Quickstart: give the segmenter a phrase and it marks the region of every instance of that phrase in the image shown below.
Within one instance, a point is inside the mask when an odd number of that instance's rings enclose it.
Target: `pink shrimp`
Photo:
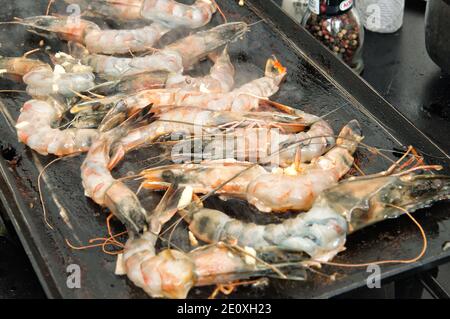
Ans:
[[[12,75],[15,80],[22,79],[27,86],[27,92],[32,96],[36,96],[40,97],[52,94],[61,94],[65,96],[74,96],[76,92],[82,92],[87,90],[94,86],[95,77],[90,68],[83,66],[70,65],[66,69],[59,65],[54,70],[47,64],[37,60],[30,59],[23,57],[0,57],[0,67],[1,73]]]
[[[74,41],[83,44],[90,53],[117,54],[122,54],[132,52],[138,52],[147,51],[152,48],[159,39],[170,30],[157,22],[139,29],[107,30],[102,30],[96,23],[82,19],[74,19],[70,17],[38,16],[23,19],[19,23],[29,27],[31,32],[32,31],[45,36],[57,35],[61,40]]]
[[[150,55],[129,58],[125,57],[116,57],[98,54],[90,54],[87,49],[79,45],[71,45],[72,54],[79,58],[83,64],[91,66],[95,72],[104,77],[114,79],[146,72],[159,71],[178,73],[191,66],[210,53],[243,35],[247,30],[247,24],[240,22],[234,22],[217,26],[208,30],[195,33],[187,37],[177,41]]]
[[[212,110],[223,111],[246,112],[258,109],[262,98],[267,98],[276,93],[279,89],[279,85],[286,74],[285,68],[273,68],[279,62],[273,59],[269,59],[267,63],[265,76],[261,78],[254,80],[228,93],[207,93],[199,91],[194,91],[174,89],[166,89],[144,90],[128,97],[124,98],[120,103],[126,105],[129,110],[133,111],[149,104],[157,105],[194,106]]]
[[[115,18],[123,20],[140,20],[145,19],[161,23],[170,28],[182,27],[193,28],[197,28],[205,25],[210,21],[212,16],[216,12],[216,7],[213,1],[209,0],[197,0],[191,5],[186,5],[173,0],[95,0],[91,1],[83,0],[65,0],[69,3],[82,4],[94,15],[98,15],[110,18]]]
[[[235,71],[226,49],[224,49],[221,54],[210,53],[210,56],[214,63],[208,75],[204,77],[193,77],[186,75],[177,74],[169,76],[169,77],[166,83],[166,88],[179,88],[184,91],[210,93],[227,93],[234,87],[234,75]]]
[[[27,145],[32,149],[43,155],[52,154],[60,156],[87,151],[91,145],[92,141],[98,136],[98,131],[91,129],[81,129],[71,128],[62,130],[54,127],[55,123],[59,123],[66,109],[63,105],[52,99],[48,101],[38,100],[31,100],[25,103],[22,108],[16,126],[19,141]]]
[[[300,131],[307,125],[302,118],[287,116],[280,117],[279,113],[262,112],[260,113],[244,113],[213,111],[206,109],[191,107],[160,107],[154,109],[155,116],[153,122],[147,125],[131,131],[114,145],[113,154],[111,160],[110,167],[114,167],[119,160],[128,152],[133,149],[154,141],[159,137],[174,134],[181,134],[194,135],[194,137],[201,138],[204,134],[213,136],[214,134],[223,135],[229,128],[253,126],[256,123],[260,126],[265,128],[286,126],[289,130]]]
[[[213,161],[209,163],[195,164],[176,164],[165,167],[148,169],[141,173],[145,180],[142,186],[152,189],[163,188],[179,177],[181,185],[193,187],[195,193],[210,193],[217,187],[222,186],[215,192],[221,195],[246,199],[249,203],[254,205],[263,212],[283,212],[289,210],[301,211],[309,209],[318,195],[325,189],[332,186],[349,171],[353,162],[352,156],[361,138],[360,128],[357,121],[351,121],[340,133],[336,146],[324,155],[317,158],[312,163],[300,166],[295,175],[289,175],[277,172],[268,172],[260,166],[244,162]],[[229,183],[224,183],[229,180],[233,180]]]

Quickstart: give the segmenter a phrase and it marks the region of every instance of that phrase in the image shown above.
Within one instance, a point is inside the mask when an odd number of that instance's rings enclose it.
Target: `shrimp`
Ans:
[[[125,76],[134,75],[145,72],[160,71],[165,71],[171,73],[178,73],[194,64],[203,57],[241,36],[246,32],[248,27],[246,23],[240,22],[234,22],[217,26],[206,31],[201,31],[182,39],[181,39],[150,55],[129,58],[108,56],[99,54],[91,54],[83,47],[72,43],[71,48],[73,54],[79,58],[83,64],[91,66],[95,72],[106,78],[116,79]]]
[[[93,15],[98,15],[110,18],[115,18],[123,20],[141,20],[143,19],[158,22],[169,28],[185,27],[186,28],[197,28],[205,25],[210,21],[212,16],[216,12],[216,7],[213,1],[209,0],[197,0],[191,5],[182,4],[174,0],[96,0],[92,1],[82,0],[66,0],[67,3],[84,4]]]
[[[136,195],[121,181],[115,179],[112,175],[108,166],[110,159],[110,153],[111,145],[122,137],[126,135],[129,131],[136,123],[145,121],[149,115],[143,113],[130,118],[119,126],[110,131],[101,133],[91,146],[81,167],[81,173],[82,183],[86,196],[90,197],[94,202],[103,207],[107,207],[120,221],[125,224],[130,231],[138,233],[143,230],[146,220],[146,211],[141,205]]]
[[[371,224],[387,219],[392,219],[404,214],[404,211],[413,212],[419,209],[430,206],[437,201],[450,199],[450,176],[419,173],[414,169],[387,176],[380,174],[347,179],[321,193],[316,199],[312,207],[305,213],[276,224],[259,225],[252,223],[247,223],[234,219],[219,211],[204,208],[199,205],[194,205],[180,212],[189,223],[189,229],[200,239],[206,242],[212,243],[227,239],[234,239],[241,245],[252,247],[259,251],[275,249],[284,251],[305,252],[315,261],[325,262],[330,260],[338,253],[343,250],[348,235]]]
[[[353,161],[352,155],[361,139],[361,130],[358,122],[354,120],[343,128],[338,138],[336,146],[324,155],[317,158],[310,164],[302,165],[296,175],[289,175],[277,172],[267,172],[263,167],[245,162],[214,161],[210,163],[175,165],[159,168],[153,168],[146,170],[141,173],[144,178],[143,187],[153,189],[163,188],[175,178],[181,180],[180,185],[189,186],[193,188],[195,193],[201,193],[206,194],[212,192],[219,186],[224,185],[215,192],[223,196],[245,199],[263,212],[282,212],[290,210],[300,211],[309,209],[319,194],[325,189],[334,185],[344,175],[348,172],[352,165]]]
[[[204,286],[223,283],[229,283],[239,279],[254,276],[259,276],[269,272],[256,263],[253,257],[219,243],[217,245],[201,247],[186,253],[172,249],[166,249],[156,254],[155,247],[157,236],[150,232],[145,232],[141,237],[130,239],[126,243],[123,255],[124,264],[127,276],[135,285],[142,288],[146,293],[152,297],[176,298],[181,299],[185,298],[192,287],[197,286]]]
[[[208,76],[195,78],[187,75],[176,74],[169,77],[166,83],[166,88],[180,88],[186,91],[193,91],[207,93],[226,93],[232,90],[234,83],[234,74],[235,72],[234,67],[231,62],[226,47],[221,54],[211,53],[209,56],[214,63]]]
[[[157,107],[152,111],[155,113],[154,122],[131,131],[116,143],[114,147],[110,165],[114,167],[117,162],[128,152],[149,142],[155,141],[158,137],[174,134],[195,135],[201,138],[205,133],[210,135],[219,134],[228,128],[243,127],[257,123],[263,127],[270,127],[274,126],[281,127],[285,125],[290,129],[296,128],[301,131],[305,125],[302,118],[292,117],[282,114],[283,118],[277,113],[251,113],[243,114],[232,112],[222,112],[192,107]],[[284,120],[278,122],[274,121],[280,119]]]
[[[164,86],[174,90],[193,91],[208,90],[220,92],[226,92],[232,88],[234,81],[234,69],[225,50],[218,57],[214,56],[210,58],[216,60],[208,75],[201,77],[194,77],[178,75],[169,75],[162,72],[143,73],[132,77],[125,77],[118,81],[107,85],[106,91],[109,92],[114,89],[122,93],[95,100],[84,101],[72,107],[71,113],[84,113],[88,116],[79,116],[74,124],[89,125],[93,127],[97,127],[103,131],[109,130],[116,125],[126,119],[126,114],[132,114],[135,110],[145,106],[147,100],[139,98],[140,94],[134,94],[135,99],[130,98],[125,98],[124,92],[130,92],[139,91],[140,87],[144,88],[150,86]],[[126,101],[134,107],[129,111],[123,101]]]
[[[230,92],[214,93],[205,93],[201,91],[193,91],[176,88],[144,90],[118,100],[116,106],[119,110],[127,109],[132,113],[149,104],[153,104],[156,108],[161,105],[184,106],[194,106],[212,110],[221,111],[247,112],[255,110],[262,110],[259,106],[262,98],[268,97],[274,94],[278,89],[280,83],[286,74],[286,70],[279,66],[275,68],[280,63],[276,60],[270,58],[267,63],[266,74],[264,77],[254,80]],[[283,106],[283,111],[289,111],[295,115],[296,110]],[[204,83],[210,83],[209,79],[201,79],[200,82],[200,89]],[[298,115],[303,117],[303,114]]]
[[[224,245],[214,245],[197,249],[187,253],[167,248],[156,255],[155,246],[161,226],[177,211],[174,210],[160,214],[147,214],[146,210],[142,207],[136,195],[122,182],[113,178],[108,167],[110,145],[121,136],[125,135],[128,129],[128,123],[101,135],[94,143],[90,149],[81,167],[82,182],[86,195],[93,199],[96,203],[111,210],[126,226],[132,235],[126,244],[123,255],[124,266],[127,275],[134,284],[143,288],[151,297],[185,298],[191,287],[229,282],[240,278],[240,276],[258,275],[257,270],[261,271],[251,257],[247,256]],[[141,230],[145,230],[142,235],[136,236]],[[192,193],[189,194],[188,201],[192,197]],[[180,201],[183,197],[183,191]]]
[[[55,123],[59,123],[67,108],[53,98],[46,101],[42,100],[31,100],[26,102],[23,106],[15,127],[17,131],[19,141],[27,145],[32,149],[43,155],[54,154],[59,156],[71,154],[78,152],[84,152],[88,150],[93,140],[95,140],[98,134],[97,130],[89,129],[81,129],[71,128],[62,130],[54,127]]]
[[[122,93],[131,93],[130,99],[128,103],[138,103],[139,106],[149,101],[142,99],[142,95],[135,93],[149,89],[158,89],[165,88],[169,90],[180,90],[188,92],[223,93],[229,92],[234,87],[234,68],[227,53],[226,48],[221,54],[211,53],[209,56],[214,63],[209,72],[206,76],[193,77],[179,73],[159,72],[149,72],[138,74],[134,76],[123,77],[112,85],[115,90]],[[140,99],[144,102],[134,102],[133,99]],[[118,97],[117,101],[121,100]]]
[[[47,64],[37,60],[30,59],[23,57],[2,57],[0,60],[0,67],[1,73],[11,74],[16,79],[20,77],[27,86],[27,93],[32,96],[42,97],[52,94],[60,94],[69,97],[75,95],[75,92],[80,92],[85,91],[94,86],[95,77],[90,68],[78,64],[65,67],[60,65],[56,65],[54,70]]]
[[[209,56],[214,63],[208,75],[199,77],[193,77],[179,73],[173,73],[161,71],[149,72],[141,73],[136,75],[124,77],[117,81],[114,81],[107,93],[111,92],[111,88],[118,92],[135,94],[137,92],[152,89],[181,89],[182,91],[193,92],[218,93],[225,93],[230,91],[234,85],[234,68],[230,60],[228,53],[225,49],[221,54],[211,53]]]
[[[258,109],[261,98],[268,98],[277,92],[280,84],[286,74],[285,69],[275,69],[274,66],[277,61],[273,59],[268,59],[266,66],[265,76],[261,78],[252,81],[228,93],[211,94],[207,94],[200,92],[175,92],[172,94],[163,94],[166,92],[148,92],[147,98],[148,98],[158,105],[158,103],[176,105],[192,105],[209,109],[223,111],[246,112]],[[146,94],[144,91],[142,94]]]
[[[23,19],[19,23],[30,28],[30,31],[49,37],[56,35],[58,37],[63,40],[77,42],[84,45],[90,53],[117,54],[123,54],[131,52],[140,52],[147,51],[154,46],[157,41],[170,30],[158,23],[152,23],[151,25],[136,29],[112,30],[103,30],[95,23],[87,20],[70,17],[37,16]]]
[[[241,279],[261,275],[261,268],[253,259],[257,255],[269,250],[303,252],[316,262],[326,262],[332,259],[343,250],[348,235],[371,224],[403,215],[404,211],[397,208],[399,206],[410,212],[430,206],[436,201],[450,199],[450,177],[431,174],[421,174],[416,171],[408,171],[389,176],[376,175],[346,180],[324,191],[315,201],[313,206],[308,212],[275,224],[259,225],[236,220],[217,210],[205,208],[200,204],[194,203],[178,210],[189,223],[189,228],[199,239],[216,245],[203,247],[187,253],[166,249],[156,255],[155,248],[158,235],[153,232],[145,232],[141,237],[129,239],[126,245],[123,258],[127,275],[136,285],[142,288],[152,297],[186,298],[188,292],[193,286],[224,282],[229,282],[237,277]],[[249,251],[254,248],[254,256],[250,262],[226,246],[220,243],[225,240],[235,240]]]
[[[256,130],[252,128],[237,128],[227,134],[224,139],[221,135],[212,139],[204,149],[213,150],[210,159],[225,158],[236,158],[242,161],[256,162],[262,164],[269,164],[275,162],[279,166],[285,168],[293,164],[294,162],[301,163],[309,162],[323,154],[336,143],[332,129],[327,122],[316,116],[304,112],[300,110],[295,110],[295,116],[302,118],[305,125],[309,125],[309,129],[296,134],[280,134],[278,127],[268,129],[262,128]]]

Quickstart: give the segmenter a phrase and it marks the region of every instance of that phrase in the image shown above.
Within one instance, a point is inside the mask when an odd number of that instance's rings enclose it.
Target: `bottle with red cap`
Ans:
[[[309,0],[309,5],[302,22],[306,29],[318,39],[327,47],[338,56],[356,72],[361,73],[364,67],[362,56],[362,50],[364,39],[364,31],[357,11],[354,7],[355,0]]]

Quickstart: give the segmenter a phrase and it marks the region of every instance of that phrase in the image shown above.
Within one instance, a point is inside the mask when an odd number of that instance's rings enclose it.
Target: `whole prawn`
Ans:
[[[256,162],[262,164],[269,164],[274,163],[278,166],[285,168],[293,164],[294,162],[301,163],[309,162],[323,154],[336,143],[332,129],[326,121],[318,117],[296,109],[294,114],[303,120],[303,121],[308,128],[301,132],[294,134],[279,134],[284,132],[285,127],[277,127],[268,129],[264,128],[260,128],[256,130],[253,128],[236,128],[232,131],[227,133],[225,137],[221,136],[215,137],[204,147],[206,153],[211,154],[209,158],[211,159],[234,158],[243,161]]]
[[[154,47],[157,41],[170,30],[158,23],[153,23],[148,26],[136,29],[108,30],[102,30],[96,23],[82,19],[74,19],[72,17],[37,16],[23,19],[17,22],[30,28],[30,31],[49,37],[56,36],[63,40],[76,42],[84,45],[90,53],[117,54],[127,54],[130,52],[142,52],[147,51]]]
[[[259,109],[261,99],[267,98],[274,94],[278,91],[281,82],[286,74],[286,70],[275,66],[279,65],[278,61],[272,58],[267,60],[265,76],[254,80],[228,93],[214,93],[197,91],[171,90],[164,89],[156,90],[147,90],[139,92],[137,96],[132,96],[128,98],[124,99],[123,103],[127,104],[131,108],[138,108],[142,105],[146,105],[149,103],[156,105],[169,105],[188,106],[192,105],[208,109],[222,111],[246,112]]]
[[[31,100],[26,102],[23,106],[15,127],[17,131],[19,141],[27,145],[32,149],[43,155],[54,154],[59,156],[72,154],[79,152],[84,152],[88,150],[92,142],[98,135],[98,130],[73,128],[60,129],[55,126],[58,125],[67,109],[64,103],[59,102],[55,99],[51,98],[47,98],[47,100]]]
[[[435,201],[450,199],[450,177],[441,175],[421,173],[416,169],[396,173],[391,175],[377,174],[347,179],[321,193],[316,199],[311,208],[305,213],[276,224],[261,225],[239,221],[219,211],[205,208],[197,203],[179,213],[189,222],[189,229],[200,239],[206,242],[212,243],[228,239],[236,240],[240,245],[252,247],[259,251],[276,250],[303,252],[307,253],[314,261],[325,262],[330,260],[338,253],[343,250],[348,235],[362,228],[383,220],[395,218],[401,215],[406,211],[413,212],[422,208],[431,206]]]
[[[23,57],[0,57],[0,73],[11,75],[15,80],[20,79],[27,85],[27,93],[32,96],[43,97],[53,94],[60,94],[68,97],[73,96],[78,92],[82,92],[91,88],[95,85],[94,81],[95,77],[90,68],[76,64],[72,64],[65,67],[61,65],[56,65],[54,70],[47,64],[38,60],[30,59]]]
[[[244,113],[213,111],[207,109],[191,107],[176,107],[169,106],[165,107],[156,107],[153,112],[156,114],[153,122],[147,125],[131,131],[114,145],[113,153],[110,164],[113,168],[118,161],[122,159],[125,154],[133,149],[154,141],[160,137],[176,134],[186,135],[200,138],[204,135],[224,134],[220,132],[227,132],[228,128],[232,130],[238,127],[252,126],[256,123],[261,127],[269,128],[286,126],[288,130],[301,131],[309,123],[304,123],[302,118],[294,117],[283,114],[267,112],[268,113]]]
[[[79,58],[83,64],[91,66],[96,73],[108,79],[114,79],[146,72],[159,71],[165,71],[171,73],[178,73],[191,66],[205,56],[232,41],[240,37],[246,32],[248,28],[247,24],[239,21],[220,25],[205,31],[198,32],[177,41],[152,54],[139,57],[125,58],[127,57],[117,57],[98,54],[90,54],[83,46],[72,43],[71,48],[72,54]]]
[[[215,161],[199,164],[170,165],[165,167],[148,169],[141,173],[145,181],[141,183],[143,187],[153,189],[164,188],[174,179],[180,180],[180,185],[193,187],[195,193],[207,194],[214,191],[217,187],[222,186],[215,192],[223,196],[241,198],[256,206],[260,211],[267,212],[275,211],[280,212],[291,210],[302,211],[310,208],[319,194],[325,189],[332,186],[349,171],[353,163],[353,155],[359,142],[362,138],[358,122],[354,120],[344,127],[340,134],[335,147],[322,156],[314,159],[312,163],[300,166],[295,175],[291,175],[275,172],[267,172],[263,167],[246,162]]]
[[[110,18],[115,18],[123,20],[140,20],[145,19],[161,23],[170,28],[182,27],[193,28],[197,28],[205,25],[210,21],[212,16],[216,12],[216,7],[213,1],[209,0],[197,0],[191,5],[186,5],[173,0],[96,0],[92,1],[82,0],[66,0],[67,3],[84,4],[93,15],[98,15]]]
[[[146,72],[135,75],[123,77],[116,81],[112,81],[110,85],[102,85],[106,87],[100,93],[108,95],[110,99],[112,94],[120,92],[121,96],[117,98],[117,102],[125,98],[123,94],[134,96],[137,100],[141,97],[136,92],[152,89],[181,89],[185,91],[190,91],[222,93],[230,92],[234,85],[234,68],[231,62],[226,49],[219,54],[213,52],[207,56],[215,63],[210,69],[210,73],[206,76],[194,77],[180,73],[173,73],[162,71]]]
[[[145,108],[143,114],[137,114],[110,131],[102,133],[92,144],[81,167],[81,172],[82,184],[85,191],[85,195],[89,197],[100,206],[109,208],[114,215],[125,224],[130,231],[137,233],[143,229],[146,221],[146,211],[141,205],[136,195],[121,181],[115,179],[112,175],[108,166],[110,159],[110,152],[112,144],[122,137],[127,135],[129,131],[136,123],[143,122],[150,116]]]

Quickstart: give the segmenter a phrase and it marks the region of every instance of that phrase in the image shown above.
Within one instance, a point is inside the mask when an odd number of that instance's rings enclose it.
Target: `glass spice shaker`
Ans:
[[[338,56],[357,73],[361,73],[364,67],[362,56],[362,50],[364,38],[364,29],[361,24],[359,16],[357,11],[354,7],[354,0],[309,0],[309,5],[302,22],[303,26],[313,35]]]

